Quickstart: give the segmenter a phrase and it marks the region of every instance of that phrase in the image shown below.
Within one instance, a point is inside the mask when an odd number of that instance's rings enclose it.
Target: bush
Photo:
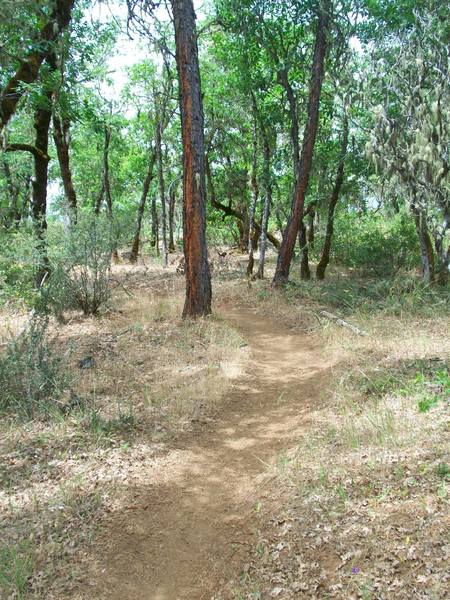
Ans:
[[[48,317],[33,314],[25,330],[9,343],[3,356],[0,356],[0,387],[2,391],[0,398],[0,411],[11,411],[31,417],[39,415],[47,415],[58,407],[58,401],[69,385],[69,378],[62,367],[60,358],[55,355],[49,343],[47,334],[48,324]]]
[[[336,214],[332,247],[332,262],[380,275],[391,275],[402,268],[410,269],[420,265],[420,257],[416,231],[414,223],[410,215],[406,212],[402,212],[392,218],[387,219],[381,215],[348,213]],[[318,234],[315,249],[320,252],[322,245],[322,239]]]
[[[95,315],[103,304],[109,299],[111,291],[109,278],[113,243],[110,224],[106,218],[96,217],[81,214],[77,224],[72,226],[67,232],[57,229],[53,232],[53,238],[49,240],[49,252],[51,275],[46,285],[42,288],[37,308],[41,312],[54,312],[59,318],[65,309],[81,309],[85,315],[91,314]]]
[[[35,236],[32,230],[24,228],[16,232],[0,233],[0,304],[6,304],[12,300],[21,302],[28,306],[32,306],[36,295],[34,287],[39,260],[39,255]]]

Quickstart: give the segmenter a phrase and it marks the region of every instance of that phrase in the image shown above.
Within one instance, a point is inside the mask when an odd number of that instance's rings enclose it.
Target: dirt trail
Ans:
[[[193,433],[181,440],[169,454],[156,460],[148,476],[149,486],[135,491],[136,506],[148,506],[147,510],[135,510],[113,515],[107,529],[100,558],[99,572],[90,598],[116,600],[193,600],[210,599],[213,592],[220,589],[220,581],[229,574],[253,541],[254,505],[263,493],[263,487],[269,483],[266,464],[273,462],[279,452],[293,444],[301,429],[307,425],[310,406],[318,402],[320,391],[328,374],[316,340],[311,336],[291,332],[277,323],[257,315],[252,309],[229,309],[221,311],[240,331],[252,350],[247,373],[237,381],[219,416],[212,423],[197,427]]]

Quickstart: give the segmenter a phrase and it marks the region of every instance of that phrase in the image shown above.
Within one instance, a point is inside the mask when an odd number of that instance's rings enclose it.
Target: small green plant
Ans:
[[[32,231],[25,228],[5,236],[0,229],[0,305],[9,304],[32,306],[36,295],[35,284],[38,260],[38,252],[36,239]]]
[[[32,574],[33,570],[33,557],[28,547],[24,544],[21,546],[6,545],[0,548],[0,596],[7,598],[15,598],[19,600],[24,600],[27,596],[28,581]],[[2,595],[2,590],[5,595]]]
[[[324,465],[320,465],[318,473],[318,478],[321,485],[325,487],[327,485],[328,481],[328,474]]]
[[[439,463],[436,469],[436,471],[437,475],[443,479],[450,478],[450,466],[446,463]]]
[[[425,397],[419,400],[418,401],[417,405],[418,405],[419,412],[423,413],[427,412],[438,404],[439,398],[438,396],[425,396]]]
[[[450,393],[450,377],[448,371],[443,369],[428,375],[422,372],[417,373],[414,379],[414,385],[419,393],[418,406],[419,412],[426,412],[437,405],[441,399],[449,397]]]
[[[38,416],[48,416],[64,406],[59,401],[63,393],[70,386],[70,379],[67,373],[62,367],[61,360],[55,353],[49,342],[47,333],[48,325],[48,317],[34,314],[24,331],[9,343],[3,356],[0,356],[0,387],[2,391],[0,398],[0,412],[11,411],[32,418]]]
[[[95,408],[91,410],[88,421],[88,426],[91,431],[100,436],[114,432],[123,432],[131,429],[136,425],[136,420],[133,412],[133,408],[131,404],[128,406],[127,410],[123,410],[122,406],[119,403],[118,408],[117,417],[110,419],[105,419],[101,414],[99,410]]]

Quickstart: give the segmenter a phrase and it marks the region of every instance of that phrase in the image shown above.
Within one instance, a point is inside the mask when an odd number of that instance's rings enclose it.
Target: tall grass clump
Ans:
[[[8,343],[3,353],[0,357],[0,413],[9,412],[30,418],[50,416],[60,405],[59,400],[70,384],[70,379],[61,359],[56,355],[48,340],[48,316],[33,314],[29,322],[23,331]]]

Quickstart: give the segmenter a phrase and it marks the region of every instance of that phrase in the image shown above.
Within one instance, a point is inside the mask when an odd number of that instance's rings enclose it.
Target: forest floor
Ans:
[[[165,272],[152,260],[134,267],[122,263],[114,268],[115,294],[108,310],[94,320],[73,314],[54,339],[75,377],[74,390],[85,401],[80,409],[54,422],[27,422],[4,416],[0,423],[0,590],[6,598],[165,600],[306,598],[446,598],[449,582],[446,566],[450,555],[448,482],[450,476],[448,402],[449,396],[450,318],[448,293],[422,291],[407,280],[360,279],[352,274],[333,270],[326,284],[297,282],[282,292],[270,290],[269,280],[248,285],[243,276],[243,257],[229,257],[216,267],[214,317],[193,324],[180,321],[184,278],[176,276],[174,264]],[[363,337],[322,317],[322,309],[340,315],[367,333]],[[1,323],[14,331],[23,321],[22,313],[5,313]]]

